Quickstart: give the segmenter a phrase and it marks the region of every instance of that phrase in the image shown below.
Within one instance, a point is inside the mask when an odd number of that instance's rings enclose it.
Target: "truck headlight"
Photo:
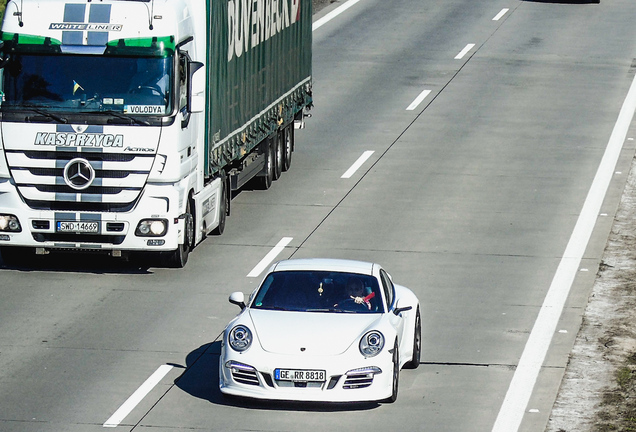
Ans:
[[[359,347],[360,351],[366,358],[373,357],[379,354],[382,350],[384,346],[384,336],[378,331],[370,331],[363,336],[360,341]]]
[[[0,231],[11,232],[21,232],[21,226],[19,221],[17,217],[13,215],[9,214],[0,214]]]
[[[236,351],[241,352],[245,351],[251,346],[252,340],[252,334],[250,330],[245,326],[241,325],[237,325],[230,331],[229,336],[229,343],[232,348]]]
[[[142,237],[158,237],[163,236],[166,234],[168,226],[168,221],[165,219],[145,219],[140,221],[135,231],[135,235]]]

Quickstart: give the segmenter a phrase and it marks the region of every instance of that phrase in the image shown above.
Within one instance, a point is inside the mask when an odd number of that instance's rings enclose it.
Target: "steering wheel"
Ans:
[[[165,94],[157,84],[152,84],[154,85],[140,85],[130,90],[130,93],[140,93],[149,91],[158,95],[165,98]]]
[[[370,312],[370,310],[366,303],[355,303],[355,299],[346,299],[337,303],[338,308],[343,310],[355,312]]]

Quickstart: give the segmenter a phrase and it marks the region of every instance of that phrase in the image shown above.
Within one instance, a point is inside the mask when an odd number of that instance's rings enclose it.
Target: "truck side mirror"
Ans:
[[[4,47],[4,41],[0,40],[0,69],[4,68],[8,62],[9,61],[9,57],[8,53],[4,53],[3,51]]]
[[[206,79],[202,62],[188,62],[188,73],[190,77],[190,92],[188,100],[188,112],[193,113],[203,112],[205,108],[205,89]]]

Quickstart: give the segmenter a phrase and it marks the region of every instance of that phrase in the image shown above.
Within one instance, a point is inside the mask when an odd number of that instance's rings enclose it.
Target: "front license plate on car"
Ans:
[[[58,221],[56,229],[57,232],[63,232],[86,233],[99,233],[99,222],[68,222]]]
[[[300,382],[307,382],[311,381],[324,382],[326,379],[326,372],[323,370],[307,370],[285,369],[275,369],[275,379],[278,380]]]

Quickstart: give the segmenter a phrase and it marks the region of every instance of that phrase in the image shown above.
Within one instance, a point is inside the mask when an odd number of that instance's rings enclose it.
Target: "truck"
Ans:
[[[230,211],[232,194],[247,185],[266,190],[290,165],[294,148],[294,130],[302,128],[312,106],[312,0],[11,0],[7,3],[0,39],[0,248],[4,263],[17,264],[49,252],[102,253],[122,258],[138,253],[155,257],[161,265],[179,268],[185,266],[192,249],[210,234],[222,234]]]

